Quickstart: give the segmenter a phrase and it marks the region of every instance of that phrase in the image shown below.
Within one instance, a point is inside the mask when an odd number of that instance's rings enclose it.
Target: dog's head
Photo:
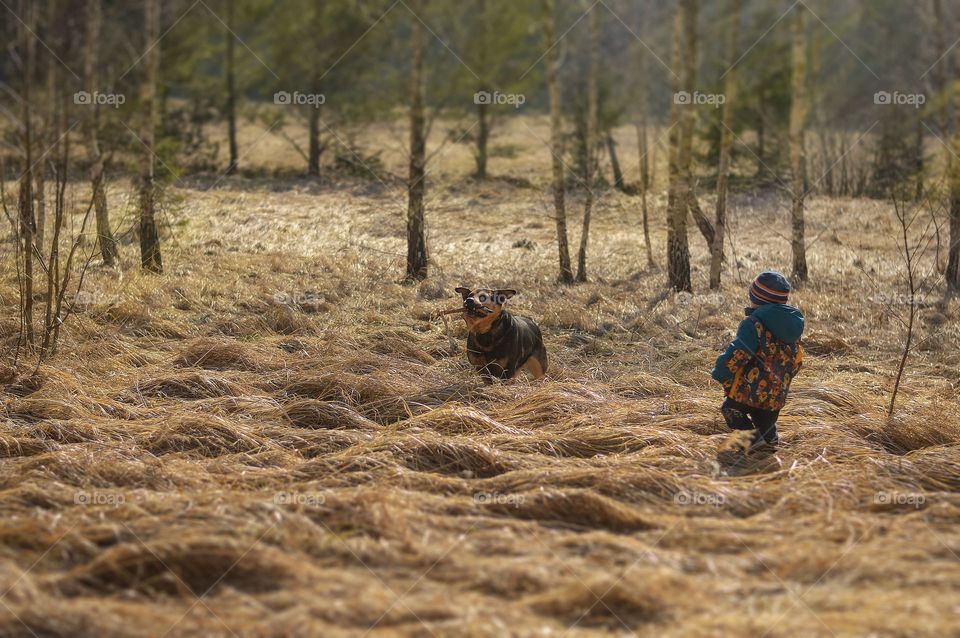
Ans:
[[[464,317],[468,330],[481,334],[487,332],[502,312],[505,302],[517,293],[514,289],[500,289],[478,288],[472,290],[466,287],[459,287],[454,290],[463,297]]]

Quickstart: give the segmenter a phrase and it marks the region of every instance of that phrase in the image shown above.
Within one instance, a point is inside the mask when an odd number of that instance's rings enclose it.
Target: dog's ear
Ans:
[[[465,301],[470,295],[471,290],[463,286],[455,288],[455,292],[460,293]]]
[[[502,304],[503,302],[517,294],[517,291],[513,289],[499,289],[494,291],[495,299],[496,297],[497,302]]]

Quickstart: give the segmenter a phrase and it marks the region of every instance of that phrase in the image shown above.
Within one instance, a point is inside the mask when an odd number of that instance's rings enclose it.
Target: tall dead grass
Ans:
[[[810,256],[814,281],[795,296],[810,320],[809,358],[781,420],[782,448],[768,460],[743,469],[721,466],[715,453],[728,434],[717,411],[721,393],[707,376],[715,354],[733,334],[744,299],[731,271],[723,295],[673,296],[661,292],[662,272],[648,272],[635,235],[631,199],[614,196],[600,203],[592,252],[594,284],[556,289],[549,223],[539,219],[540,192],[505,185],[486,194],[481,225],[469,187],[441,194],[445,214],[430,218],[434,238],[435,276],[418,288],[398,284],[402,223],[386,194],[357,196],[353,207],[339,205],[344,192],[191,192],[178,248],[165,255],[172,272],[161,278],[94,270],[88,276],[92,296],[66,327],[60,356],[29,377],[21,367],[0,392],[0,636],[235,635],[239,636],[474,635],[887,635],[942,636],[956,634],[960,567],[960,403],[957,398],[960,335],[956,301],[937,309],[943,319],[920,327],[920,342],[940,344],[913,354],[896,418],[883,417],[899,335],[896,322],[857,291],[872,286],[854,259],[875,267],[874,282],[896,292],[895,248],[878,235],[856,244],[885,212],[869,203],[845,202],[854,213],[837,219],[830,202],[812,201],[809,224],[835,227],[836,241],[819,243]],[[539,320],[550,352],[551,370],[543,381],[484,386],[428,316],[460,283],[510,284],[520,290],[514,308]],[[732,227],[738,241],[784,224],[765,201],[740,201]],[[738,255],[742,271],[783,266],[780,242],[773,236]],[[693,237],[696,287],[703,289],[705,251]],[[269,230],[242,210],[256,205],[272,208]],[[6,271],[0,301],[7,316],[16,311]],[[337,230],[352,222],[368,231],[346,237]],[[303,223],[304,209],[324,216],[325,224]],[[0,339],[9,347],[15,336],[0,321]],[[533,250],[512,248],[518,236],[533,240]],[[224,208],[225,218],[201,214],[213,205]]]

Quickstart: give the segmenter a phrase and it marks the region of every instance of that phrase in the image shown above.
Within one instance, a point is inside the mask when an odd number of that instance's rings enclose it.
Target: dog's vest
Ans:
[[[729,385],[727,395],[732,400],[755,408],[774,411],[781,409],[785,404],[791,382],[801,367],[804,355],[801,342],[788,343],[779,339],[756,318],[748,317],[754,324],[758,339],[758,345],[756,353],[750,353],[738,347],[727,363],[727,367],[735,375]]]

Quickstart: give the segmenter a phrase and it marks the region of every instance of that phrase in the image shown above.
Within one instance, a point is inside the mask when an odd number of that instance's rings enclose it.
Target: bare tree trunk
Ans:
[[[851,193],[851,181],[849,168],[848,164],[846,144],[846,138],[842,131],[839,136],[840,138],[840,150],[839,148],[841,165],[840,180],[840,194],[845,196]]]
[[[318,103],[309,105],[308,122],[308,176],[320,177],[321,158],[323,150],[320,139],[320,125],[321,107]],[[322,0],[314,0],[312,17],[314,34],[317,34],[316,44],[317,48],[316,55],[318,63],[313,66],[311,82],[311,89],[315,96],[321,94],[320,80],[321,66],[318,62],[322,55],[320,35],[323,29]]]
[[[940,136],[947,136],[949,127],[948,102],[948,85],[946,67],[948,58],[945,56],[934,65],[932,73],[935,93],[938,97],[938,107],[937,111]],[[938,56],[947,50],[946,37],[946,22],[944,14],[942,0],[933,0],[933,29],[935,36],[935,49],[934,56]],[[945,174],[949,175],[952,153],[951,149],[945,145],[944,150]]]
[[[46,224],[46,163],[45,159],[39,159],[31,169],[34,174],[34,186],[33,191],[35,199],[35,225],[34,242],[38,252],[44,255],[44,239]],[[41,121],[41,125],[36,133],[41,149],[45,140],[45,132],[49,130],[46,122]]]
[[[756,125],[757,147],[756,156],[757,160],[755,177],[760,178],[766,173],[766,160],[765,156],[766,146],[766,128],[763,114],[758,114]]]
[[[639,120],[636,127],[638,142],[639,171],[640,175],[639,193],[641,198],[642,224],[648,266],[654,266],[649,226],[648,193],[650,185],[649,159],[648,155],[649,149],[647,135],[647,119],[646,92],[641,89]],[[641,64],[640,82],[644,82],[643,68]]]
[[[64,194],[67,183],[67,170],[69,154],[69,138],[64,135],[62,148],[58,145],[55,169],[54,200],[54,226],[50,249],[47,258],[47,279],[46,302],[43,333],[39,356],[41,363],[56,346],[52,340],[60,320],[60,304],[62,279],[60,261],[60,237],[64,222],[65,208]],[[57,128],[51,133],[59,137],[65,131],[66,123],[58,117]],[[89,207],[84,220],[85,224],[89,211]]]
[[[789,126],[789,146],[792,175],[792,186],[793,196],[791,212],[792,232],[793,278],[799,282],[807,281],[808,275],[806,256],[804,207],[805,195],[805,170],[804,127],[807,112],[806,69],[806,50],[804,28],[804,4],[795,5],[792,26],[792,96]]]
[[[569,251],[565,209],[565,179],[563,161],[563,137],[560,99],[560,90],[555,30],[554,0],[541,0],[546,52],[545,59],[550,106],[551,136],[551,149],[553,174],[552,189],[554,197],[555,215],[559,256],[559,281],[566,284],[574,281]]]
[[[227,100],[225,107],[228,126],[228,138],[230,158],[226,174],[234,174],[237,169],[238,159],[237,136],[236,109],[235,64],[235,38],[233,34],[235,26],[235,10],[236,0],[226,0],[226,20],[227,28],[225,34],[225,67]]]
[[[895,406],[905,367],[912,344],[917,306],[917,288],[914,274],[915,260],[916,256],[911,247],[908,234],[909,226],[905,211],[901,209],[894,195],[893,203],[896,215],[902,231],[902,253],[906,267],[909,298],[909,311],[906,338],[902,355],[899,363],[888,410],[888,417],[893,417]]]
[[[480,21],[480,34],[477,42],[480,73],[485,77],[477,84],[477,92],[483,94],[492,93],[492,88],[486,80],[489,64],[490,18],[488,11],[491,9],[487,0],[479,0],[475,18]],[[475,177],[480,180],[487,179],[488,147],[491,127],[489,105],[485,100],[475,100],[477,109],[478,121],[478,132],[476,138],[475,160],[476,166]]]
[[[487,178],[488,148],[488,144],[490,132],[489,111],[489,105],[485,102],[481,102],[476,105],[479,123],[478,126],[479,130],[476,139],[476,151],[475,156],[476,168],[475,177],[482,180]],[[482,92],[487,89],[481,89]]]
[[[407,252],[407,277],[412,280],[421,280],[427,278],[428,268],[428,258],[425,231],[424,197],[425,191],[425,148],[424,83],[424,28],[418,17],[423,10],[427,0],[412,0],[410,9],[413,13],[411,21],[410,134],[410,155],[408,193]]]
[[[715,238],[715,229],[699,205],[699,201],[692,185],[692,179],[687,182],[688,186],[687,204],[690,214],[693,218],[701,234],[707,243],[708,249],[713,246]]]
[[[307,175],[314,177],[319,177],[322,152],[320,141],[320,106],[316,105],[309,106],[308,121],[308,135],[309,139],[308,152],[308,168]]]
[[[721,134],[717,183],[717,197],[714,228],[715,234],[711,249],[710,288],[715,290],[720,288],[722,263],[724,255],[723,249],[725,238],[727,190],[730,161],[730,152],[732,141],[732,116],[737,87],[735,65],[737,57],[737,47],[742,0],[731,0],[727,18],[730,22],[727,45],[727,59],[728,71],[724,81],[724,101],[721,114]]]
[[[587,116],[585,139],[585,191],[584,215],[578,255],[578,267],[576,279],[579,283],[587,281],[586,260],[592,211],[594,200],[594,190],[596,167],[596,141],[598,133],[598,102],[599,48],[599,11],[591,10],[589,18],[590,64],[588,77]]]
[[[924,187],[924,124],[922,119],[918,114],[915,126],[914,156],[916,181],[914,199],[919,202],[923,199]]]
[[[667,255],[669,287],[677,291],[691,291],[690,257],[687,234],[688,184],[682,157],[684,119],[686,115],[683,110],[690,107],[678,103],[676,96],[683,90],[692,92],[688,65],[684,63],[683,54],[685,28],[691,18],[691,12],[695,12],[695,0],[679,0],[674,22],[671,68],[681,70],[681,77],[674,73],[672,85],[674,97],[671,107],[671,125],[669,137],[669,155],[668,222]]]
[[[118,249],[110,226],[104,178],[104,162],[98,139],[98,120],[99,108],[95,101],[91,98],[86,124],[86,133],[90,165],[90,177],[92,185],[98,240],[103,261],[106,266],[115,266],[119,258]],[[102,16],[101,0],[88,0],[84,52],[84,74],[86,90],[92,97],[97,88],[97,75],[99,44]]]
[[[35,134],[42,150],[52,143],[57,144],[57,139],[52,133],[56,127],[56,103],[55,94],[57,86],[57,72],[59,63],[52,53],[47,56],[46,83],[46,97],[42,102],[42,126]],[[47,163],[45,159],[39,159],[32,168],[34,172],[34,196],[36,200],[35,214],[36,230],[34,239],[38,250],[41,255],[46,253],[44,246],[45,242],[46,216],[47,205],[46,196],[46,169]],[[49,0],[46,6],[47,10],[46,19],[47,25],[52,27],[57,21],[57,0]],[[53,35],[47,36],[50,46],[56,46]]]
[[[648,267],[654,267],[649,225],[648,194],[650,186],[650,165],[648,135],[648,116],[647,93],[645,86],[646,78],[646,63],[644,49],[639,48],[639,57],[637,61],[637,81],[639,112],[636,128],[637,132],[638,152],[638,165],[640,176],[639,192],[641,199],[641,204],[643,231]]]
[[[23,61],[22,111],[23,143],[25,154],[25,166],[19,187],[19,206],[21,245],[24,262],[23,285],[20,303],[23,324],[27,344],[33,346],[35,341],[33,319],[33,255],[35,222],[33,212],[32,173],[31,167],[33,163],[31,113],[31,93],[33,78],[35,57],[34,53],[33,18],[34,6],[32,0],[21,0],[20,6],[21,26],[20,31]]]
[[[955,293],[960,291],[960,161],[953,159],[949,164],[949,195],[950,205],[949,218],[950,234],[948,254],[948,262],[945,276],[949,290]],[[954,109],[953,154],[960,150],[960,48],[955,52],[954,85]]]
[[[713,245],[715,232],[713,226],[701,209],[696,195],[692,164],[693,156],[692,148],[696,121],[696,105],[692,102],[686,105],[681,120],[681,147],[679,160],[686,183],[686,206],[709,247]],[[685,91],[691,95],[695,92],[699,51],[698,40],[699,0],[690,0],[684,27],[685,50],[683,63],[684,73],[687,77]]]
[[[945,275],[948,287],[953,292],[960,292],[960,187],[957,183],[958,177],[955,173],[951,181],[949,226],[950,230],[950,242],[948,254],[948,262]]]
[[[140,208],[139,234],[141,258],[141,267],[149,272],[162,273],[163,269],[160,248],[160,240],[155,217],[156,207],[156,189],[154,167],[155,128],[158,114],[157,87],[159,64],[160,42],[158,41],[160,14],[159,0],[145,0],[145,30],[147,51],[144,56],[144,76],[141,88],[141,109],[143,113],[143,122],[141,137],[144,147],[141,163]]]
[[[824,173],[824,185],[823,189],[827,195],[832,197],[836,195],[836,186],[834,174],[835,157],[831,141],[828,137],[825,125],[821,120],[821,124],[817,127],[820,143],[822,157],[825,168]]]
[[[616,189],[625,192],[625,185],[624,178],[616,151],[616,144],[611,131],[608,131],[606,135],[606,144],[611,163],[611,166],[614,178],[614,185]]]
[[[815,173],[821,175],[822,186],[818,185],[817,191],[833,196],[833,163],[826,135],[827,125],[824,115],[823,101],[826,93],[820,90],[816,82],[810,84],[808,100],[812,111],[813,127],[819,140],[820,152],[820,166],[816,168]],[[814,30],[810,42],[810,63],[809,76],[818,77],[821,68],[824,45],[824,33],[819,30]],[[810,165],[816,166],[811,159]]]

